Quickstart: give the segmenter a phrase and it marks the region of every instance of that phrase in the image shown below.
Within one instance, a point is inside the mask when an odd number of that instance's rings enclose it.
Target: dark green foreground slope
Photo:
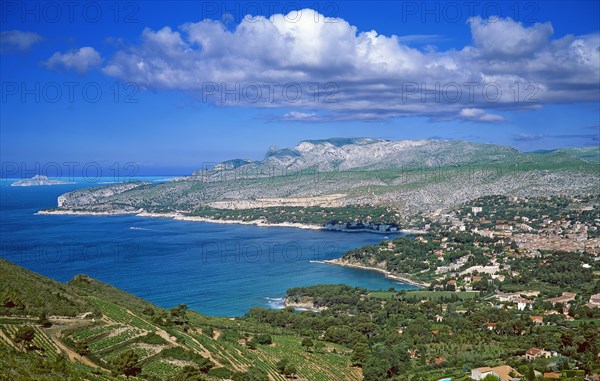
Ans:
[[[205,317],[181,305],[170,310],[163,309],[125,292],[83,275],[78,276],[66,284],[57,282],[0,259],[0,380],[106,380],[124,378],[123,373],[130,373],[141,379],[160,380],[215,380],[232,378],[236,380],[287,379],[277,368],[278,361],[286,358],[292,366],[287,368],[300,377],[312,380],[360,380],[360,369],[350,367],[349,349],[341,345],[322,342],[323,351],[308,351],[301,344],[305,338],[291,330],[255,322],[251,319],[217,318]],[[23,333],[25,326],[34,330],[34,340],[20,342],[16,337]],[[129,368],[117,366],[125,358],[133,359]]]

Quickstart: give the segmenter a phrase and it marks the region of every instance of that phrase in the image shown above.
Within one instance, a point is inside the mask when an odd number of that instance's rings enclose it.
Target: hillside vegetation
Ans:
[[[350,367],[349,348],[330,342],[323,342],[323,352],[307,351],[301,344],[306,337],[297,332],[249,320],[207,317],[190,310],[184,305],[163,309],[125,292],[81,274],[66,284],[57,282],[0,259],[0,288],[2,292],[2,304],[0,311],[0,380],[59,380],[72,379],[107,380],[118,379],[127,374],[143,379],[154,380],[217,380],[222,379],[247,380],[285,380],[286,376],[277,368],[277,363],[284,359],[288,360],[295,376],[311,380],[360,380],[360,369]],[[16,339],[26,329],[33,329],[33,341]]]

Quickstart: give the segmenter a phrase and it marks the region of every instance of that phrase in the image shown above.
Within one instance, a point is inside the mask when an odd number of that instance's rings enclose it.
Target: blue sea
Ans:
[[[10,187],[11,180],[3,179],[0,183],[0,245],[2,257],[21,266],[64,283],[77,274],[86,274],[166,308],[185,303],[192,309],[207,315],[220,316],[241,316],[253,307],[280,308],[287,288],[320,284],[346,284],[373,289],[411,289],[415,287],[387,279],[377,272],[346,268],[315,262],[340,257],[346,250],[379,242],[384,236],[371,233],[347,233],[277,227],[260,227],[244,225],[178,221],[166,218],[154,218],[131,216],[92,216],[34,215],[39,209],[55,207],[60,194],[80,188],[99,185],[78,180],[76,184],[48,186]],[[148,181],[164,181],[164,177],[143,178]]]

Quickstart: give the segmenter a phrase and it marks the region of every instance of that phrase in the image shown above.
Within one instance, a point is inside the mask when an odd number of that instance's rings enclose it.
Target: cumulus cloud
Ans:
[[[415,115],[426,116],[436,120],[461,119],[482,122],[501,122],[498,111],[535,109],[545,104],[599,100],[600,84],[600,35],[566,36],[552,40],[553,28],[548,22],[525,26],[508,18],[488,20],[473,17],[469,22],[473,43],[458,49],[443,51],[432,49],[421,50],[407,45],[415,36],[386,36],[373,31],[360,31],[342,18],[327,18],[308,8],[295,14],[244,19],[232,30],[220,21],[210,20],[184,24],[177,28],[145,29],[138,43],[119,50],[102,69],[104,74],[118,79],[136,82],[141,88],[181,90],[204,101],[231,106],[240,105],[270,108],[290,108],[305,114],[315,113],[314,120],[326,114],[328,119],[382,119]],[[301,115],[287,112],[282,117],[297,119]]]
[[[484,54],[493,57],[521,57],[530,55],[544,48],[549,42],[549,40],[553,33],[553,26],[549,23],[537,23],[528,28],[524,27],[520,22],[515,22],[509,17],[505,19],[501,19],[495,18],[491,20],[485,20],[478,16],[470,19],[469,22],[472,36],[475,46]]]
[[[43,40],[42,36],[36,33],[32,32],[26,32],[18,30],[10,30],[6,31],[0,32],[0,52],[5,53],[3,52],[13,51],[26,52],[30,50],[33,45]]]
[[[69,70],[75,70],[78,74],[83,74],[87,73],[89,69],[99,66],[102,61],[100,54],[92,47],[82,47],[82,48],[64,53],[56,52],[44,63],[47,67],[54,70],[63,68]]]

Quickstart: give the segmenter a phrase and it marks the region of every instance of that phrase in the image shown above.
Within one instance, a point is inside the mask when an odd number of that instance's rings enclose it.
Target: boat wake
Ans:
[[[148,231],[156,231],[158,230],[152,229],[151,229],[140,227],[131,226],[129,229],[131,230]]]

